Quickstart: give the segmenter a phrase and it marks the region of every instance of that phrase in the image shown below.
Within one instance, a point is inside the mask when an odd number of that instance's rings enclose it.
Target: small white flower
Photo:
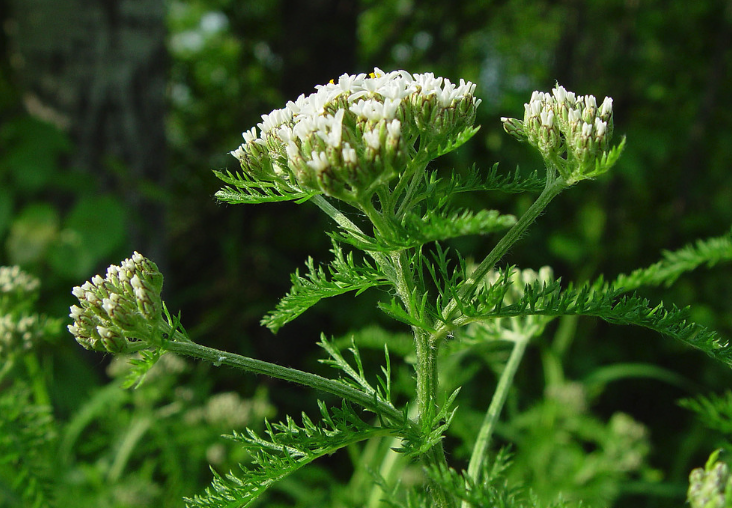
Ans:
[[[568,115],[568,119],[570,124],[575,124],[579,122],[581,118],[581,113],[579,109],[573,109],[569,111]]]
[[[254,141],[257,137],[256,127],[252,127],[249,131],[244,131],[242,134],[243,138],[245,141],[245,143],[250,143]]]
[[[312,160],[307,162],[307,165],[317,172],[320,172],[329,167],[329,162],[325,152],[313,152],[312,156]]]
[[[130,281],[131,286],[136,289],[143,288],[142,282],[141,281],[137,274],[134,274]]]
[[[83,288],[82,290],[82,287],[77,286],[72,289],[72,293],[76,298],[81,300],[85,298],[85,292]]]
[[[357,164],[357,154],[355,149],[351,147],[349,143],[343,143],[342,153],[343,161],[348,164]]]
[[[561,104],[565,102],[567,98],[567,93],[566,89],[562,86],[558,86],[552,90],[557,102]]]
[[[582,128],[582,136],[585,137],[589,137],[592,133],[592,131],[593,125],[589,123],[583,123]]]
[[[595,118],[595,128],[596,134],[598,138],[604,136],[607,130],[607,123],[603,121],[599,118]]]
[[[600,109],[600,115],[603,117],[608,117],[611,113],[612,115],[612,109],[613,99],[609,97],[605,97]]]
[[[367,145],[371,148],[378,151],[380,147],[380,138],[378,130],[374,129],[374,130],[365,131],[363,134],[363,138]]]
[[[401,136],[401,122],[397,118],[386,124],[387,133],[390,138],[397,139]]]
[[[596,99],[593,95],[588,95],[586,96],[585,97],[585,102],[586,108],[592,108],[596,109],[597,108]]]
[[[542,125],[548,127],[552,127],[554,122],[554,112],[550,110],[548,111],[542,111],[540,115],[541,119]]]
[[[78,306],[74,305],[70,307],[70,314],[69,316],[75,321],[77,321],[81,316],[83,312],[83,309]]]

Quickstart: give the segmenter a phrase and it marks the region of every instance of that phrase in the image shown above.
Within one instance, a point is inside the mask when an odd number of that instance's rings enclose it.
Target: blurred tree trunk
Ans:
[[[131,237],[134,247],[155,259],[164,259],[164,207],[141,192],[152,184],[163,185],[166,157],[164,124],[167,57],[165,43],[165,7],[162,0],[10,0],[12,21],[10,31],[14,51],[12,58],[15,73],[23,90],[25,104],[30,113],[55,124],[67,132],[76,145],[70,161],[71,168],[98,174],[104,190],[112,190],[123,198],[130,211]]]

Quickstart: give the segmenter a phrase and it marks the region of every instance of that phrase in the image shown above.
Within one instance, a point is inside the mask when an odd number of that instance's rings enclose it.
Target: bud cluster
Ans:
[[[524,121],[505,117],[501,118],[505,131],[521,141],[527,141],[539,150],[545,160],[570,184],[583,178],[599,174],[598,167],[607,156],[613,132],[613,100],[607,96],[599,107],[596,99],[593,95],[579,96],[557,84],[551,94],[537,91],[533,92],[530,102],[525,105]],[[601,171],[609,169],[609,165]]]
[[[687,494],[689,505],[693,508],[728,508],[732,506],[732,478],[730,475],[729,468],[726,463],[715,461],[719,452],[715,452],[707,463],[705,468],[699,468],[695,469],[690,473],[689,480],[690,483]]]
[[[384,72],[376,68],[372,74],[343,75],[335,82],[317,86],[316,92],[287,103],[286,107],[262,116],[262,123],[243,133],[244,143],[232,153],[250,177],[262,180],[283,181],[292,186],[324,193],[347,201],[359,201],[370,196],[381,185],[387,184],[403,170],[413,154],[413,148],[418,138],[422,138],[420,146],[433,150],[472,125],[480,100],[473,96],[475,85],[463,80],[456,84],[430,73],[412,75],[405,71]]]
[[[116,353],[126,353],[149,347],[149,342],[157,341],[161,323],[163,323],[161,293],[164,278],[155,264],[135,251],[132,257],[123,261],[120,266],[113,265],[108,268],[105,279],[97,275],[82,285],[73,288],[72,293],[78,298],[80,306],[72,305],[70,316],[75,322],[67,327],[79,344],[88,349]]]
[[[36,298],[40,284],[40,280],[23,271],[17,266],[8,267],[2,266],[0,270],[0,358],[6,358],[18,352],[27,351],[44,335],[47,322],[45,317],[31,312],[32,304]]]
[[[19,266],[11,266],[13,267],[2,266],[0,269],[0,310],[4,309],[8,310],[25,301],[35,299],[36,293],[40,286],[40,280],[21,270]]]
[[[516,316],[518,317],[497,318],[477,324],[492,337],[503,340],[516,340],[538,335],[543,329],[548,319],[542,316]],[[538,272],[531,269],[518,270],[513,268],[509,276],[510,281],[502,300],[502,306],[513,305],[524,297],[526,285],[533,285],[538,282],[548,285],[554,280],[552,267],[544,266]],[[485,284],[488,288],[501,281],[506,276],[502,271],[492,270],[486,273]]]

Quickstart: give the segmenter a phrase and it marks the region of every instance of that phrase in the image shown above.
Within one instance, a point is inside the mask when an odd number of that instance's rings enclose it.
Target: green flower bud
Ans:
[[[161,294],[163,283],[163,277],[154,263],[136,252],[132,257],[123,261],[119,266],[113,265],[108,268],[105,279],[97,275],[79,287],[73,288],[72,293],[79,301],[79,306],[74,305],[70,309],[70,316],[75,322],[67,327],[79,344],[88,349],[116,353],[127,353],[148,347],[158,341],[159,329],[163,323]]]
[[[728,508],[732,507],[732,478],[730,475],[728,466],[725,463],[717,461],[720,449],[711,454],[706,464],[704,469],[700,468],[694,469],[689,476],[689,487],[687,493],[688,502],[692,508]]]
[[[525,104],[525,113],[523,122],[516,119],[502,118],[504,130],[521,141],[526,141],[539,150],[547,165],[552,170],[556,170],[567,183],[572,184],[584,179],[595,177],[609,170],[619,155],[623,145],[612,149],[610,147],[613,130],[612,99],[607,96],[598,109],[596,98],[592,95],[578,96],[557,85],[551,93],[534,92],[529,103]]]

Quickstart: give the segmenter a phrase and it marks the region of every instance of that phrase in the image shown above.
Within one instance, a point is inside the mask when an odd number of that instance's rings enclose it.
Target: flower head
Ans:
[[[154,263],[136,252],[132,257],[123,261],[120,266],[112,265],[107,270],[106,277],[96,276],[82,285],[73,288],[72,293],[79,301],[79,306],[74,305],[70,309],[70,316],[75,322],[67,327],[79,344],[88,349],[115,353],[135,351],[149,346],[149,342],[158,340],[159,326],[162,322],[162,303],[160,295],[163,283],[163,277]]]
[[[501,118],[505,131],[521,141],[527,141],[540,151],[549,168],[557,170],[567,183],[571,184],[583,179],[594,177],[608,170],[616,160],[622,145],[618,148],[611,150],[610,143],[613,131],[612,98],[606,97],[598,109],[596,97],[591,95],[579,96],[557,84],[551,94],[535,91],[526,107],[523,121],[510,118]]]
[[[349,201],[368,199],[380,185],[386,185],[404,170],[417,139],[421,138],[420,147],[435,152],[449,140],[472,126],[480,100],[474,97],[475,84],[462,80],[457,84],[432,74],[411,74],[405,71],[385,72],[377,68],[372,74],[343,75],[335,82],[317,86],[314,93],[289,102],[285,107],[262,116],[258,136],[255,127],[244,133],[244,143],[231,153],[249,176],[257,179],[275,181],[294,187],[319,192]]]

